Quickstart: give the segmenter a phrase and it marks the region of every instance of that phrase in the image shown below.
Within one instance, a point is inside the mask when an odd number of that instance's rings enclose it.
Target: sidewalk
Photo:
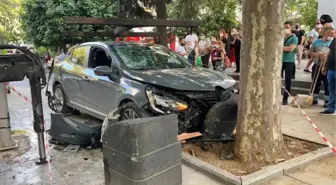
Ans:
[[[323,160],[314,162],[314,163],[303,169],[301,169],[293,173],[286,174],[285,176],[272,180],[269,182],[261,184],[262,185],[335,185],[336,183],[335,162],[336,164],[335,156],[331,156]]]

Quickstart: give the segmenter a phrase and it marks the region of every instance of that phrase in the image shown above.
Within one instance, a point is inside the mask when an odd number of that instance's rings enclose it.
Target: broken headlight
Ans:
[[[188,105],[185,103],[171,99],[171,98],[164,96],[155,94],[152,90],[146,90],[146,93],[151,107],[156,111],[164,114],[165,112],[161,109],[166,109],[174,111],[182,111],[188,109]]]

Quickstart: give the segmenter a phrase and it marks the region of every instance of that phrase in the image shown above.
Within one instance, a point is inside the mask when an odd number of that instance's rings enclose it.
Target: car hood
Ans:
[[[169,88],[178,90],[193,91],[214,91],[217,86],[227,89],[233,86],[237,82],[225,73],[207,69],[205,68],[179,68],[177,69],[150,70],[143,71],[135,70],[123,71],[131,78],[143,82],[151,84],[158,85]]]

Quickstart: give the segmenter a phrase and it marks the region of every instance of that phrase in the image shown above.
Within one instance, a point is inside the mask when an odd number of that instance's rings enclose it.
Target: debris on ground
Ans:
[[[74,145],[70,144],[61,151],[66,152],[76,152],[80,149],[80,145]]]
[[[217,142],[210,142],[206,143],[184,144],[182,150],[182,151],[200,159],[201,160],[209,163],[220,168],[239,176],[250,174],[256,171],[260,170],[265,166],[249,166],[237,160],[234,156],[234,142],[225,143]],[[284,141],[287,148],[289,158],[293,158],[318,149],[325,147],[324,145],[319,144],[294,138],[286,136],[284,136]],[[274,163],[281,163],[287,159],[280,158]]]
[[[202,136],[203,135],[199,132],[194,132],[192,133],[183,133],[177,136],[177,140],[180,142],[184,142],[186,140],[193,138]]]

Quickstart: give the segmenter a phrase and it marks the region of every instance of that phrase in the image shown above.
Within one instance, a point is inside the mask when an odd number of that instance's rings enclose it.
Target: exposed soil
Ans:
[[[233,150],[234,144],[233,142],[229,143],[222,143],[216,142],[218,143],[209,143],[205,145],[195,144],[184,144],[182,151],[200,159],[201,160],[209,163],[215,166],[225,170],[235,175],[241,176],[245,175],[261,170],[264,166],[255,166],[251,167],[235,159],[232,152]],[[289,158],[294,158],[309,152],[325,147],[325,146],[318,144],[286,136],[284,136],[285,146],[286,144]],[[286,159],[278,160],[278,163],[282,162]]]

